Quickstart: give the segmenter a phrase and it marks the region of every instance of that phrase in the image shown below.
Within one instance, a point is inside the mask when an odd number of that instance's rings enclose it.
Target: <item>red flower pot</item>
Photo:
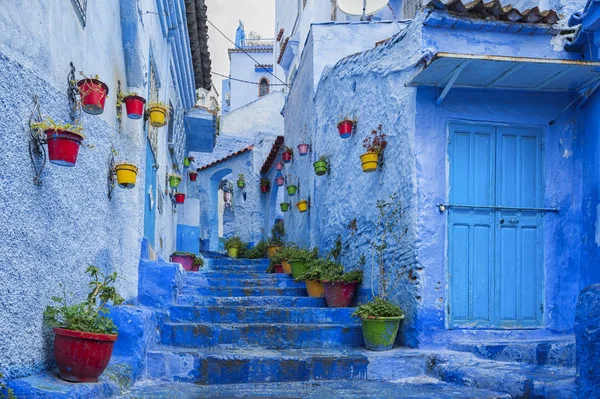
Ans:
[[[348,120],[344,120],[340,122],[339,122],[337,126],[341,138],[347,138],[351,136],[354,124],[353,121]]]
[[[279,177],[278,176],[275,180],[278,186],[283,186],[285,180],[283,176]]]
[[[268,185],[265,185],[261,186],[261,192],[263,193],[267,193],[269,191],[269,187]]]
[[[190,181],[195,182],[197,178],[197,174],[199,173],[196,172],[191,172],[190,171],[189,176]]]
[[[278,264],[274,266],[275,273],[279,274],[283,274],[283,266],[280,264]]]
[[[180,263],[185,270],[192,271],[197,271],[199,270],[199,266],[194,266],[193,262],[194,260],[191,256],[187,255],[171,255],[170,260],[171,258],[171,262],[176,263]]]
[[[185,194],[183,193],[176,193],[175,196],[175,200],[177,204],[183,204],[185,199]]]
[[[108,86],[104,83],[96,79],[82,79],[77,84],[81,97],[82,108],[87,114],[98,115],[103,113],[105,101],[107,97],[109,90]]]
[[[284,163],[288,163],[291,162],[292,157],[292,153],[290,152],[284,152],[282,155],[282,159]]]
[[[300,156],[305,156],[308,154],[309,150],[309,145],[307,144],[299,144],[298,147],[298,151]]]
[[[141,119],[144,114],[144,107],[146,100],[140,96],[135,95],[133,96],[127,96],[124,100],[126,107],[128,118],[133,119]]]
[[[283,163],[281,162],[279,162],[275,164],[275,168],[277,171],[281,171],[283,168]]]
[[[97,382],[99,377],[103,372],[111,359],[113,347],[118,335],[89,333],[58,328],[54,328],[55,337],[54,342],[54,356],[62,379],[73,382]]]
[[[355,282],[348,283],[342,282],[331,282],[323,281],[325,292],[325,296],[328,307],[348,307],[351,301],[354,294],[357,283]]]
[[[63,166],[75,166],[80,145],[83,140],[83,136],[73,132],[61,130],[49,129],[45,131],[48,145],[48,153],[49,161],[52,163]]]

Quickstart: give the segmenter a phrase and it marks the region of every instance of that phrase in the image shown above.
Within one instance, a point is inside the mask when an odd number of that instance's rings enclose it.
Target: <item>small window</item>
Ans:
[[[87,0],[71,0],[72,4],[83,27],[87,26],[86,25],[86,18]]]
[[[269,94],[270,90],[270,85],[269,80],[265,77],[264,77],[260,79],[259,86],[259,97]]]

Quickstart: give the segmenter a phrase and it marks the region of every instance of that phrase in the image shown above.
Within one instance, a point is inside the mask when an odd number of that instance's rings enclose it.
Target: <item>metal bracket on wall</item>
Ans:
[[[108,160],[108,171],[107,175],[108,195],[108,199],[111,200],[112,198],[112,193],[115,187],[116,174],[115,167],[115,155],[116,151],[115,151],[114,147],[111,147],[110,154]]]
[[[34,124],[39,123],[43,121],[39,105],[39,99],[36,94],[33,99],[33,105],[29,120],[28,129],[30,137],[29,142],[29,153],[35,175],[33,179],[34,184],[38,186],[42,185],[41,175],[45,166],[47,158],[45,146],[44,145],[48,142],[44,137],[44,132],[39,128],[34,126]]]
[[[117,129],[120,134],[122,131],[122,108],[124,95],[121,91],[121,84],[120,80],[118,80],[117,91],[116,111],[117,123]]]
[[[75,75],[76,68],[74,66],[72,62],[70,62],[70,71],[67,78],[68,87],[67,92],[70,106],[70,110],[69,114],[72,121],[76,121],[80,118],[81,114],[81,110],[80,95],[79,89],[76,84],[77,83]]]

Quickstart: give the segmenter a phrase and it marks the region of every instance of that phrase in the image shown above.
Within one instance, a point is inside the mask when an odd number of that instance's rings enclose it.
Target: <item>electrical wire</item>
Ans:
[[[241,47],[239,46],[222,32],[218,27],[213,24],[210,20],[206,19],[206,21],[222,35],[226,39],[250,58],[258,65],[260,65],[260,63]],[[290,86],[287,84],[274,74],[266,68],[262,67],[264,70],[270,74],[276,79],[286,86]]]
[[[255,82],[239,79],[233,78],[229,76],[212,71],[211,70],[211,74],[214,74],[221,77],[227,78],[227,79],[239,82],[251,84],[255,85],[259,85],[260,84],[259,82]],[[288,86],[284,84],[272,83],[274,84],[268,84],[271,86]]]

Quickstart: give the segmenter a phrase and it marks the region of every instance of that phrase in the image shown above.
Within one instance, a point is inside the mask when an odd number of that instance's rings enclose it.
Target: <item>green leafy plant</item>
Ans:
[[[372,130],[371,134],[363,140],[363,146],[367,152],[374,153],[381,155],[388,144],[386,139],[387,135],[382,131],[382,125],[379,125],[377,129]]]
[[[225,249],[229,250],[230,249],[237,249],[239,250],[247,248],[247,243],[241,240],[238,236],[236,236],[229,238],[225,243]]]
[[[0,375],[0,399],[17,399],[15,395],[13,390],[7,387],[6,383],[4,381],[4,376],[1,372]]]
[[[169,178],[174,177],[172,178],[177,178],[181,180],[182,179],[181,175],[180,175],[176,173],[170,173],[166,176]]]
[[[266,178],[261,178],[260,181],[260,186],[265,186],[269,187],[270,185],[270,180]]]
[[[371,301],[364,304],[360,304],[354,312],[353,316],[361,318],[393,317],[399,317],[404,318],[404,314],[401,308],[387,300],[380,297],[376,297]]]
[[[193,258],[193,265],[195,266],[202,267],[204,264],[203,258],[201,257],[196,256],[195,254],[190,252],[176,251],[170,256],[188,256]]]
[[[245,181],[245,175],[243,174],[238,174],[238,180]]]
[[[327,156],[323,155],[319,157],[318,161],[325,162],[327,162]]]
[[[114,284],[117,279],[117,273],[106,274],[100,271],[97,267],[91,265],[86,269],[86,273],[90,275],[91,280],[88,285],[90,290],[85,301],[77,304],[71,305],[68,304],[66,290],[63,284],[60,285],[63,291],[63,297],[53,296],[52,300],[58,304],[58,306],[48,306],[43,314],[45,324],[55,327],[82,332],[86,332],[104,334],[117,334],[117,328],[111,319],[105,315],[109,312],[106,306],[110,301],[115,306],[120,305],[124,300],[116,291]]]
[[[268,243],[264,240],[260,240],[254,247],[249,249],[245,248],[239,250],[238,255],[239,258],[258,259],[266,257]]]
[[[307,280],[322,280],[324,275],[327,275],[328,270],[341,266],[334,262],[333,261],[321,258],[315,258],[306,262],[306,271],[295,279],[302,281]]]
[[[66,131],[77,134],[84,138],[86,137],[83,133],[83,126],[79,125],[74,125],[69,123],[65,124],[58,123],[48,116],[45,116],[43,122],[38,122],[32,123],[31,127],[34,129],[39,129],[43,131],[49,130],[58,131]]]
[[[282,222],[276,221],[278,222],[275,222],[271,230],[271,236],[269,240],[269,245],[283,245],[284,241],[285,231],[284,225]]]

